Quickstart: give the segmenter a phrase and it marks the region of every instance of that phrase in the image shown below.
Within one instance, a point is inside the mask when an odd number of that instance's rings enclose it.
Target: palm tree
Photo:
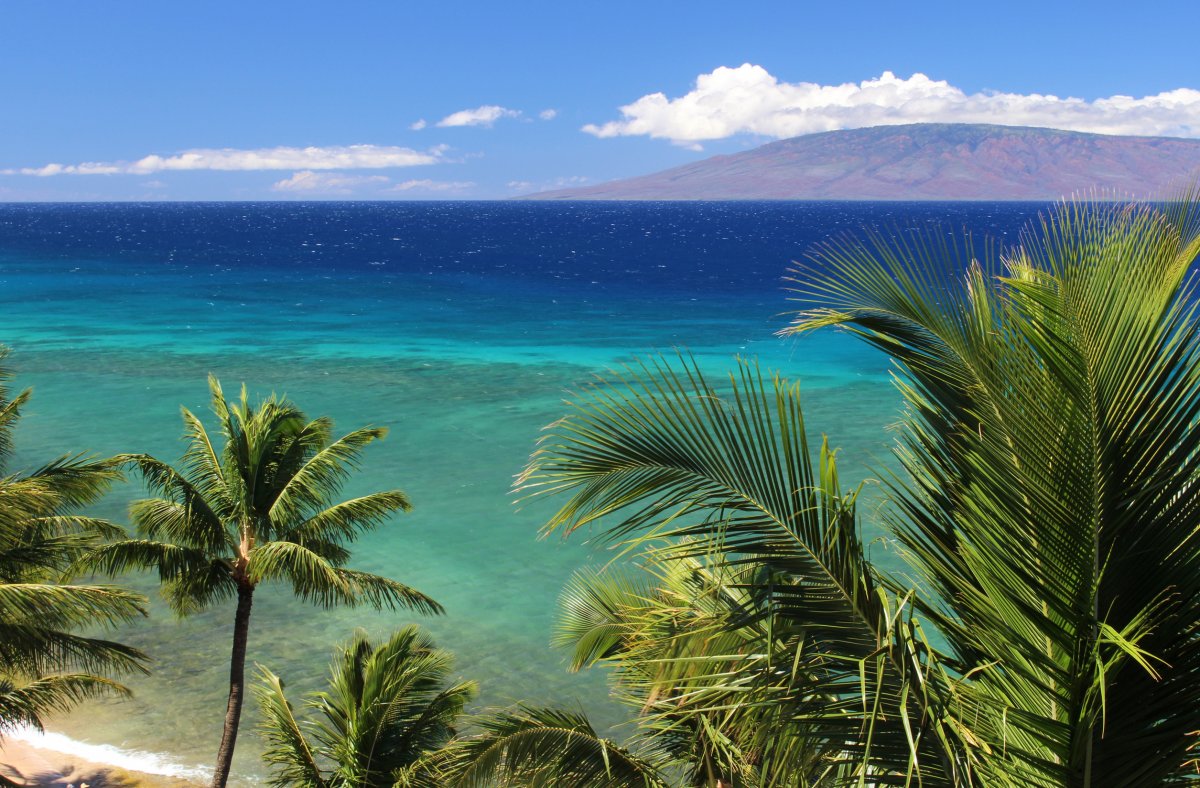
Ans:
[[[90,697],[128,692],[122,686],[98,673],[144,671],[145,656],[135,649],[108,640],[76,634],[81,630],[109,627],[146,614],[143,596],[107,586],[60,584],[61,575],[74,558],[98,536],[112,533],[114,527],[104,521],[80,515],[77,509],[95,501],[121,473],[113,461],[64,456],[26,473],[11,472],[12,436],[21,408],[30,398],[28,389],[11,398],[6,383],[13,376],[3,362],[9,351],[0,346],[0,734],[25,725],[40,729],[45,714],[63,711]]]
[[[361,428],[333,441],[330,418],[309,419],[292,403],[272,396],[253,407],[243,386],[239,402],[228,403],[216,378],[209,377],[212,402],[223,444],[215,445],[199,418],[183,408],[187,446],[180,471],[148,455],[126,455],[122,459],[140,471],[150,489],[161,496],[133,503],[130,516],[142,538],[113,542],[90,553],[83,565],[112,574],[141,567],[157,569],[167,603],[181,617],[234,597],[237,601],[230,666],[230,688],[223,732],[212,785],[224,786],[228,778],[243,700],[244,670],[253,595],[259,584],[271,581],[289,582],[296,596],[321,606],[369,604],[377,608],[405,607],[427,613],[441,613],[441,607],[429,597],[397,581],[346,568],[350,553],[345,545],[411,505],[401,490],[378,492],[335,503],[337,493],[366,446],[387,433],[383,428]]]
[[[1192,197],[1164,205],[1065,204],[1004,253],[968,237],[952,243],[944,232],[876,234],[826,243],[793,275],[800,310],[792,332],[839,325],[892,355],[905,407],[897,453],[902,472],[885,476],[884,524],[906,553],[912,577],[887,574],[864,558],[852,493],[841,492],[830,452],[814,464],[807,445],[798,389],[778,378],[768,383],[750,364],[718,389],[692,364],[651,363],[589,392],[548,435],[520,481],[527,493],[570,495],[546,528],[571,530],[602,520],[605,534],[623,542],[655,543],[656,556],[667,561],[706,556],[715,567],[757,567],[762,575],[738,583],[772,624],[755,649],[704,655],[744,664],[684,686],[658,682],[680,698],[672,713],[697,718],[731,706],[777,706],[837,769],[828,782],[1073,786],[1164,784],[1192,775],[1200,718],[1200,501],[1194,491],[1200,458],[1200,335],[1190,270],[1200,250],[1197,204]]]
[[[264,668],[257,693],[263,719],[259,731],[267,743],[264,759],[273,767],[272,785],[305,788],[391,788],[398,772],[414,771],[419,761],[450,741],[463,708],[476,694],[476,685],[470,681],[449,682],[454,656],[436,648],[429,636],[412,625],[395,632],[386,643],[374,647],[363,632],[357,633],[350,643],[340,649],[330,669],[327,689],[308,694],[302,705],[316,719],[298,720],[279,677]]]

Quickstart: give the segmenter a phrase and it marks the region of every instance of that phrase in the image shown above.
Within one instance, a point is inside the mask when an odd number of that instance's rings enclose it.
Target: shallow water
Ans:
[[[18,433],[18,466],[69,452],[147,452],[173,461],[181,452],[179,406],[205,414],[210,371],[231,391],[243,380],[255,394],[285,393],[311,415],[329,414],[343,432],[368,423],[389,426],[390,438],[368,451],[362,471],[345,487],[347,495],[398,486],[411,496],[416,509],[356,544],[354,566],[402,580],[441,601],[448,615],[420,621],[458,658],[458,670],[482,684],[481,704],[549,701],[582,706],[605,727],[622,719],[598,672],[569,675],[563,655],[548,648],[557,593],[575,568],[610,557],[580,538],[537,540],[547,504],[514,506],[511,486],[542,426],[563,415],[562,397],[606,368],[640,355],[685,345],[714,373],[729,368],[738,353],[803,380],[808,424],[842,448],[843,477],[853,484],[885,462],[898,400],[887,379],[888,360],[834,332],[786,342],[773,334],[786,323],[782,275],[809,244],[834,232],[936,218],[1007,238],[1040,206],[768,203],[705,204],[327,203],[317,204],[0,205],[0,342],[12,346],[18,386],[33,385],[36,394]],[[118,634],[156,657],[152,676],[132,679],[133,700],[86,707],[53,725],[73,738],[135,750],[165,752],[181,766],[208,765],[217,746],[224,705],[232,605],[176,622],[157,602],[151,618]],[[362,626],[379,635],[414,618],[406,612],[311,608],[274,588],[256,594],[249,658],[281,675],[296,695],[319,684],[334,645]],[[250,703],[234,770],[249,784],[259,775]],[[119,521],[136,490],[131,484],[105,499],[98,512]],[[135,577],[127,581],[152,595],[153,581]]]

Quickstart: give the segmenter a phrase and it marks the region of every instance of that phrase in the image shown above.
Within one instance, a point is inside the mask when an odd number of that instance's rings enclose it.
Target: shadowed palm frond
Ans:
[[[44,677],[18,685],[0,675],[0,734],[28,726],[40,731],[43,729],[43,715],[50,711],[63,711],[95,698],[130,695],[128,689],[117,683],[105,678],[89,674],[63,674]]]
[[[665,788],[669,783],[653,764],[599,736],[585,716],[578,712],[563,709],[520,706],[513,710],[496,712],[476,718],[475,723],[481,732],[452,743],[443,765],[446,783],[457,788],[497,788],[501,786],[560,786],[564,788]]]

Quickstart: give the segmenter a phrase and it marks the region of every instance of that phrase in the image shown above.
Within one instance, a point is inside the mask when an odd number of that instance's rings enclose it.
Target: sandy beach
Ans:
[[[189,788],[207,784],[196,780],[138,771],[89,759],[76,754],[38,746],[14,737],[5,737],[0,743],[0,774],[16,783],[31,786],[73,786],[80,788],[85,784],[94,788]]]

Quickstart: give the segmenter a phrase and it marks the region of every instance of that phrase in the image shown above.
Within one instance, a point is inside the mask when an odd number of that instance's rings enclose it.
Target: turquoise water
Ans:
[[[459,671],[482,685],[481,705],[528,701],[581,705],[603,725],[615,725],[624,713],[607,699],[603,675],[566,673],[564,655],[548,648],[557,594],[574,569],[610,558],[581,538],[538,540],[546,505],[517,507],[510,488],[543,426],[564,414],[563,396],[605,369],[640,355],[685,345],[716,373],[741,353],[803,381],[809,424],[841,447],[846,477],[854,483],[885,461],[898,400],[887,379],[888,361],[837,333],[786,341],[773,336],[786,322],[781,276],[808,245],[830,233],[858,227],[939,218],[1009,238],[1036,205],[701,204],[327,204],[0,205],[0,342],[11,346],[18,384],[36,389],[18,435],[18,462],[35,463],[64,452],[147,452],[174,461],[181,452],[179,406],[207,412],[206,374],[215,372],[229,390],[244,381],[253,393],[284,392],[311,415],[329,414],[343,431],[369,423],[390,427],[390,438],[371,449],[346,494],[400,486],[417,508],[356,544],[354,566],[400,579],[441,601],[448,615],[421,620],[458,659]],[[227,688],[231,605],[178,622],[157,602],[151,617],[119,635],[156,658],[152,676],[132,679],[133,700],[87,706],[52,726],[75,739],[164,754],[182,767],[206,767],[216,751]],[[282,675],[295,694],[318,685],[334,645],[360,626],[380,635],[415,618],[406,612],[311,608],[270,588],[256,595],[249,658]],[[246,785],[260,776],[250,703],[235,768]],[[98,512],[119,521],[136,487],[129,484],[106,499]],[[153,595],[149,578],[126,581]]]

